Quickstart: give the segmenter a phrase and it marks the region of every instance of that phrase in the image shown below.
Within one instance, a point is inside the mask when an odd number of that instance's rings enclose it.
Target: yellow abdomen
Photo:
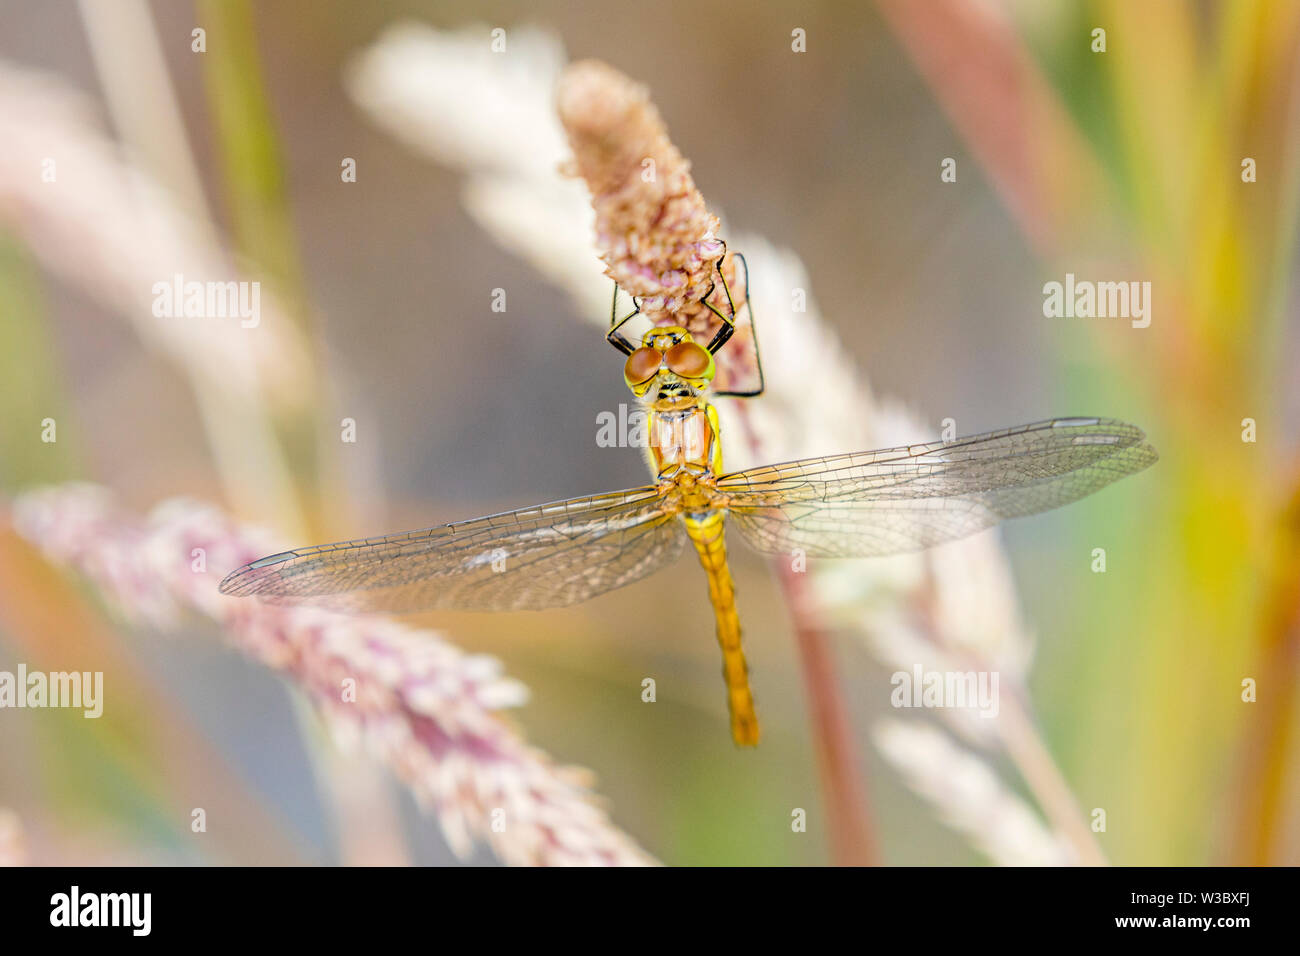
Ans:
[[[710,594],[716,617],[717,638],[723,654],[723,674],[726,682],[733,740],[740,746],[756,746],[759,740],[759,727],[748,679],[747,666],[741,643],[741,630],[735,602],[735,593],[727,562],[724,535],[724,512],[712,511],[703,516],[685,515],[684,519],[688,533],[697,551],[701,563],[708,577]]]

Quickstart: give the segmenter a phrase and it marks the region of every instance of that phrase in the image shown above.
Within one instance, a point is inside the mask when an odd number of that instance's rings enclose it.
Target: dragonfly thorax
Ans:
[[[650,409],[648,419],[648,447],[649,463],[660,481],[676,481],[688,475],[707,478],[721,473],[721,446],[716,413],[712,406],[695,397],[688,407],[662,410],[657,407]]]

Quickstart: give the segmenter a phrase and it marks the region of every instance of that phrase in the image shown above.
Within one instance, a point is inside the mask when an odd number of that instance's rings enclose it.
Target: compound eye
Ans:
[[[663,354],[653,348],[641,347],[633,351],[626,360],[625,367],[625,379],[629,385],[641,385],[651,380],[657,373],[664,359]]]
[[[670,370],[684,378],[695,379],[707,378],[712,374],[713,358],[705,348],[693,342],[682,342],[669,349],[665,354],[665,360]]]

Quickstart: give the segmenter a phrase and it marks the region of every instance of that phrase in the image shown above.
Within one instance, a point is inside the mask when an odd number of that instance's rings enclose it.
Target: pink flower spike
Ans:
[[[281,607],[221,596],[216,588],[223,573],[272,550],[271,543],[210,506],[179,500],[163,504],[141,523],[119,513],[104,489],[90,485],[68,485],[25,494],[13,504],[13,526],[52,561],[75,568],[95,585],[105,600],[130,618],[166,628],[184,611],[213,619],[236,650],[278,672],[310,699],[340,744],[359,744],[387,765],[438,820],[450,847],[461,856],[469,855],[476,840],[483,840],[508,864],[646,865],[655,862],[598,807],[584,772],[555,766],[546,754],[529,746],[498,712],[526,700],[524,685],[503,675],[500,663],[490,656],[465,654],[434,631],[413,628],[381,616],[348,616],[308,607]],[[355,681],[355,693],[344,694],[346,681]]]

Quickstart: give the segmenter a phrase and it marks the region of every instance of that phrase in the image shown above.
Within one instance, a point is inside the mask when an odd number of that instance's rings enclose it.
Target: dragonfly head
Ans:
[[[692,406],[707,389],[715,374],[715,364],[712,354],[695,342],[687,330],[678,326],[654,327],[645,334],[642,346],[630,354],[625,365],[625,382],[636,396],[650,401],[655,407],[667,410]]]

